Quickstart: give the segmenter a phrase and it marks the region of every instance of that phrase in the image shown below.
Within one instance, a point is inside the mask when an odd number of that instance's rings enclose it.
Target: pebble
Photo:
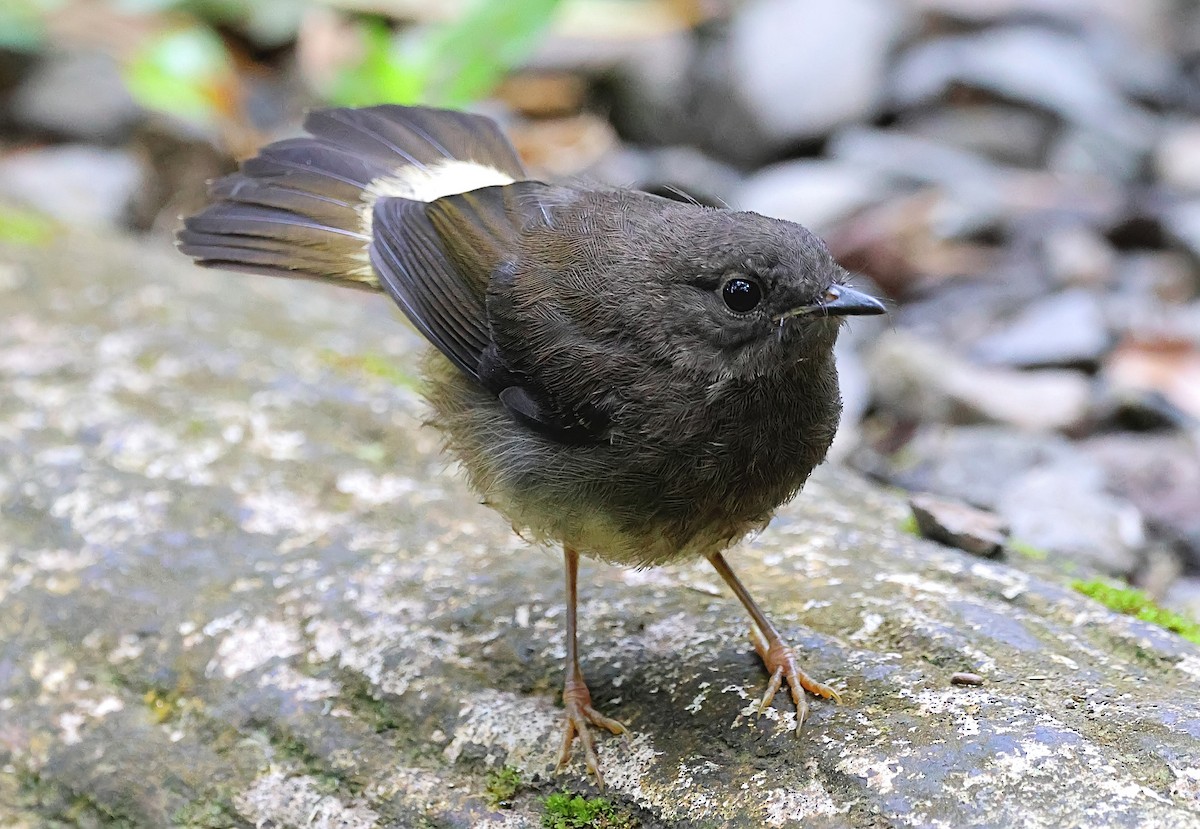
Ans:
[[[909,504],[920,532],[925,537],[984,558],[995,558],[1000,556],[1009,532],[1003,521],[996,514],[970,506],[960,501],[923,493],[910,497]]]
[[[834,126],[872,118],[880,109],[890,50],[903,33],[907,23],[900,4],[879,0],[844,0],[836,4],[818,0],[753,0],[738,12],[731,25],[729,40],[729,70],[736,92],[756,122],[771,139],[782,143],[818,136]]]
[[[997,510],[1010,526],[1013,538],[1058,557],[1064,557],[1113,575],[1126,576],[1137,570],[1141,560],[1140,550],[1147,542],[1142,514],[1133,504],[1106,491],[1106,482],[1103,475],[1084,474],[1072,464],[1057,464],[1031,470],[1008,486],[998,499]]]
[[[1169,125],[1165,128],[1156,148],[1154,162],[1156,172],[1160,180],[1166,185],[1183,191],[1200,192],[1200,119]]]
[[[893,102],[903,108],[925,105],[945,96],[954,85],[963,84],[991,92],[1011,101],[1020,101],[1055,113],[1072,124],[1092,129],[1131,147],[1148,149],[1153,130],[1151,117],[1127,103],[1097,65],[1084,42],[1071,33],[1031,25],[996,26],[975,34],[940,38],[921,43],[902,55],[891,74]]]
[[[1045,366],[1095,365],[1107,352],[1113,341],[1097,294],[1085,289],[1073,289],[1036,300],[1002,330],[981,339],[976,343],[975,354],[983,363],[1026,367]]]
[[[119,226],[132,198],[142,184],[143,174],[138,162],[126,151],[79,144],[69,144],[24,151],[0,158],[0,194],[17,201],[62,221],[94,226]]]
[[[1089,380],[1079,372],[1055,369],[1028,371],[974,365],[949,352],[943,347],[902,332],[887,332],[867,355],[878,404],[896,414],[919,421],[928,420],[950,423],[993,422],[1008,424],[1031,431],[1051,431],[1070,428],[1081,423],[1087,414],[1091,390]]]
[[[889,178],[851,163],[829,160],[796,160],[766,167],[747,179],[734,196],[732,206],[799,223],[821,235],[849,215],[886,197],[891,190]]]

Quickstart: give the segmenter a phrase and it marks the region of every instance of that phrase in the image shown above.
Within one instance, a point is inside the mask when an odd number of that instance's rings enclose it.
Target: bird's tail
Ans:
[[[483,116],[428,108],[385,105],[359,109],[329,109],[310,112],[303,125],[308,135],[272,143],[241,164],[239,171],[210,183],[211,205],[187,219],[178,234],[178,248],[204,266],[287,277],[329,280],[351,287],[380,290],[369,256],[374,205],[382,197],[398,197],[422,202],[491,185],[508,184],[528,177],[515,151],[494,122]]]

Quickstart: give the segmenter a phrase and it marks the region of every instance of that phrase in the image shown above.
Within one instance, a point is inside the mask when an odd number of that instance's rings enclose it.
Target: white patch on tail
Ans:
[[[363,192],[361,204],[358,208],[361,233],[370,239],[373,233],[373,210],[376,202],[382,197],[396,197],[429,203],[444,196],[466,192],[484,187],[514,183],[514,179],[502,171],[480,163],[455,159],[447,159],[436,164],[423,167],[408,164],[395,173],[372,180]],[[357,271],[374,279],[374,272],[370,263],[369,242],[363,246],[358,257],[364,264]]]

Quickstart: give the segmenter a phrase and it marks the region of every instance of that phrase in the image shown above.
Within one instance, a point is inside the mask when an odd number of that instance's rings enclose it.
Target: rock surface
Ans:
[[[147,253],[117,241],[66,237],[51,248],[0,252],[0,453],[0,822],[7,826],[539,827],[542,795],[560,788],[590,791],[578,763],[560,778],[549,777],[557,745],[563,607],[558,556],[529,549],[470,495],[438,455],[411,383],[415,339],[381,300],[314,286],[197,271],[171,253]],[[602,740],[611,802],[647,827],[1087,826],[1200,827],[1200,648],[1078,596],[1057,577],[979,560],[903,533],[904,501],[844,471],[826,468],[759,538],[731,557],[817,677],[832,677],[846,703],[818,704],[799,741],[788,705],[755,717],[751,705],[766,685],[740,610],[701,564],[638,572],[585,565],[581,610],[585,666],[599,707],[632,727],[631,741]],[[489,808],[484,792],[487,769],[507,762],[527,781],[506,810]],[[951,686],[961,670],[983,676],[982,687]]]

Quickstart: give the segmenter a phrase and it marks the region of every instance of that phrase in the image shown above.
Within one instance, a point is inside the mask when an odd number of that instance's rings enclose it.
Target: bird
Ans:
[[[578,739],[588,773],[604,788],[594,728],[627,735],[626,726],[596,709],[581,667],[577,642],[578,565],[581,555],[634,569],[706,558],[751,616],[751,640],[770,677],[758,711],[763,712],[785,686],[796,707],[797,732],[809,713],[808,694],[840,702],[838,691],[803,672],[798,656],[734,572],[724,554],[731,545],[766,526],[778,506],[792,498],[827,454],[841,409],[833,347],[845,317],[885,313],[882,302],[848,284],[850,276],[819,238],[800,224],[752,213],[691,203],[620,187],[535,181],[495,121],[479,114],[419,106],[385,105],[312,110],[303,121],[304,135],[272,142],[210,185],[208,206],[183,221],[177,249],[205,267],[326,282],[386,294],[431,345],[423,362],[424,394],[447,451],[458,460],[472,489],[525,539],[562,547],[566,598],[562,736],[557,769],[568,766]]]

